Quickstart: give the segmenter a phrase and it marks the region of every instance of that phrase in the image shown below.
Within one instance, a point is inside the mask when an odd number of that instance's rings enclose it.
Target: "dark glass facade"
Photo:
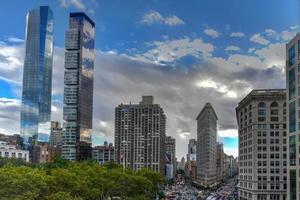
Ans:
[[[26,46],[24,63],[21,113],[21,135],[23,139],[23,144],[24,148],[29,149],[37,142],[48,142],[50,133],[51,107],[52,74],[53,43],[53,14],[51,10],[48,6],[42,6],[37,9],[30,11],[27,16],[26,33]]]
[[[295,46],[292,46],[289,50],[289,65],[292,66],[294,65],[295,61]]]
[[[290,166],[295,166],[296,164],[296,136],[294,135],[295,136],[290,136],[289,139],[289,158]]]
[[[83,160],[91,158],[92,130],[93,104],[93,80],[94,58],[94,48],[95,26],[94,22],[84,13],[70,13],[69,29],[66,33],[65,71],[64,84],[65,84],[64,91],[64,105],[63,146],[62,155],[65,159],[72,160]]]
[[[289,80],[288,78],[289,84],[289,100],[294,99],[296,94],[296,81],[295,72],[295,68],[294,68],[290,70],[289,73]]]
[[[289,174],[290,178],[289,180],[290,188],[289,194],[290,196],[290,200],[295,200],[297,199],[296,184],[296,170],[290,170]]]
[[[296,109],[295,100],[293,103],[292,101],[289,105],[289,132],[292,133],[296,131]]]

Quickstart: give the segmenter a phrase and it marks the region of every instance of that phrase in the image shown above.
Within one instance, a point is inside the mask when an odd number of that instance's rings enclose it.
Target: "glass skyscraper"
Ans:
[[[47,6],[42,6],[33,10],[32,10],[27,14],[26,31],[26,45],[23,74],[23,82],[21,114],[21,135],[23,139],[23,147],[26,149],[30,149],[33,145],[39,141],[44,142],[48,141],[50,133],[51,107],[52,74],[53,43],[53,14],[51,9]]]
[[[95,24],[85,13],[80,12],[76,13],[71,13],[69,21],[69,30],[66,31],[65,54],[64,92],[64,101],[63,118],[64,120],[62,142],[63,140],[62,157],[69,160],[76,161],[90,159],[92,150],[92,140],[91,138],[92,134],[93,100],[93,80],[94,58],[94,50]]]

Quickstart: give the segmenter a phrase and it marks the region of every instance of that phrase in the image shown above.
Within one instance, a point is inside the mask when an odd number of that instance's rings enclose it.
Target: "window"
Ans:
[[[278,115],[279,111],[278,109],[272,109],[271,111],[271,115]]]
[[[272,102],[271,105],[271,107],[278,107],[278,103],[276,102]]]
[[[295,61],[295,45],[293,46],[289,49],[289,65],[292,66],[294,65]]]
[[[295,106],[295,102],[291,102],[289,105],[289,131],[291,132],[295,132],[296,130],[296,113]]]
[[[258,105],[258,115],[266,115],[266,104],[264,102],[260,102]]]
[[[290,200],[296,200],[297,193],[296,192],[296,170],[290,170],[290,192],[289,190],[290,194]]]
[[[295,88],[296,90],[295,85],[295,68],[293,68],[293,69],[289,71],[289,100],[293,99],[294,97],[295,99]]]
[[[275,122],[279,121],[278,117],[271,117],[271,121],[274,122]]]
[[[296,164],[296,136],[290,136],[289,139],[289,144],[290,160],[290,166],[295,166]]]

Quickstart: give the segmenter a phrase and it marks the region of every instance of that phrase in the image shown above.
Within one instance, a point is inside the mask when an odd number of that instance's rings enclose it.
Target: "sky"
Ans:
[[[188,140],[196,137],[196,118],[206,102],[211,102],[218,116],[218,141],[224,143],[224,153],[238,156],[238,136],[235,109],[239,101],[253,89],[268,88],[285,88],[285,45],[299,30],[299,0],[222,0],[166,0],[162,1],[156,0],[47,0],[12,0],[0,2],[0,133],[11,134],[19,133],[20,121],[20,101],[22,89],[22,81],[26,14],[30,10],[42,5],[49,5],[54,12],[54,52],[52,98],[52,120],[62,121],[62,108],[65,32],[68,27],[68,17],[70,12],[82,11],[87,13],[96,24],[94,80],[93,145],[99,145],[105,141],[114,142],[114,108],[121,103],[138,103],[143,95],[154,95],[154,102],[161,105],[167,117],[167,134],[176,138],[176,154],[179,159],[187,153]]]

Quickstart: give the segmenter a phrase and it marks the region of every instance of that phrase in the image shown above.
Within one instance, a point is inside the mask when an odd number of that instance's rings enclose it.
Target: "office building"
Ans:
[[[218,182],[221,182],[224,178],[225,173],[224,168],[224,157],[223,144],[221,143],[217,143],[217,158],[216,162],[217,178]]]
[[[197,121],[197,181],[200,185],[207,186],[211,186],[217,182],[217,171],[216,167],[217,159],[217,121],[218,119],[213,107],[210,103],[206,103],[205,105],[199,114],[196,119]]]
[[[78,13],[71,13],[69,20],[69,28],[66,32],[65,51],[65,62],[64,87],[63,130],[63,134],[62,139],[63,143],[62,152],[62,157],[67,160],[76,161],[90,159],[92,151],[92,132],[93,110],[93,91],[94,49],[95,27],[94,22],[84,13],[80,12]]]
[[[97,146],[93,147],[92,152],[92,159],[97,161],[99,164],[103,164],[107,162],[114,161],[115,161],[115,149],[112,143],[110,143],[104,142],[104,145],[100,146]]]
[[[53,47],[53,14],[51,10],[48,6],[42,6],[33,10],[32,10],[27,14],[26,31],[26,36],[25,53],[23,75],[22,93],[21,116],[21,121],[20,125],[21,129],[21,135],[23,139],[23,147],[28,150],[32,150],[33,145],[39,141],[48,142],[50,133],[51,107],[52,79],[52,69]]]
[[[176,170],[175,167],[175,138],[174,138],[170,136],[166,136],[165,141],[165,151],[166,155],[165,164],[166,165],[165,167],[166,173],[165,171],[166,176],[169,179],[174,178]]]
[[[159,104],[153,104],[153,96],[143,96],[142,101],[138,104],[122,104],[115,108],[115,144],[116,158],[117,162],[126,167],[136,170],[143,168],[149,168],[157,172],[160,172],[163,176],[165,169],[165,140],[166,118],[163,110]]]
[[[196,155],[197,141],[194,139],[190,139],[188,145],[188,149],[187,160],[185,168],[186,169],[185,171],[186,175],[192,179],[192,180],[196,180],[197,178],[197,168]]]
[[[29,152],[30,151],[26,150],[17,149],[15,145],[10,144],[6,143],[8,142],[0,141],[0,157],[10,158],[23,159],[25,161],[29,162]]]
[[[165,152],[171,155],[172,157],[172,163],[175,162],[175,138],[174,138],[170,136],[166,136],[165,139]]]
[[[61,148],[62,146],[62,130],[61,123],[56,121],[52,121],[51,123],[51,127],[50,142],[51,145],[56,148]]]
[[[265,90],[253,90],[243,99],[239,103],[236,109],[236,114],[238,126],[239,142],[239,181],[238,190],[239,200],[250,200],[275,199],[284,200],[290,198],[286,198],[287,184],[286,186],[287,172],[286,168],[287,164],[286,113],[286,91],[283,89],[269,89]]]
[[[179,162],[177,166],[177,170],[185,170],[185,166],[186,164],[185,159],[183,156],[180,162]]]
[[[225,180],[229,178],[232,178],[238,174],[238,163],[237,158],[233,158],[235,157],[231,155],[224,154],[224,178]]]
[[[288,158],[287,177],[288,181],[287,182],[288,188],[287,195],[287,199],[294,200],[300,200],[300,145],[299,141],[300,135],[300,110],[299,112],[300,104],[300,42],[300,33],[296,33],[298,34],[286,45],[286,90],[287,94],[286,98],[287,104],[288,117],[287,121],[288,127],[287,129],[288,133],[287,143],[288,153]]]

